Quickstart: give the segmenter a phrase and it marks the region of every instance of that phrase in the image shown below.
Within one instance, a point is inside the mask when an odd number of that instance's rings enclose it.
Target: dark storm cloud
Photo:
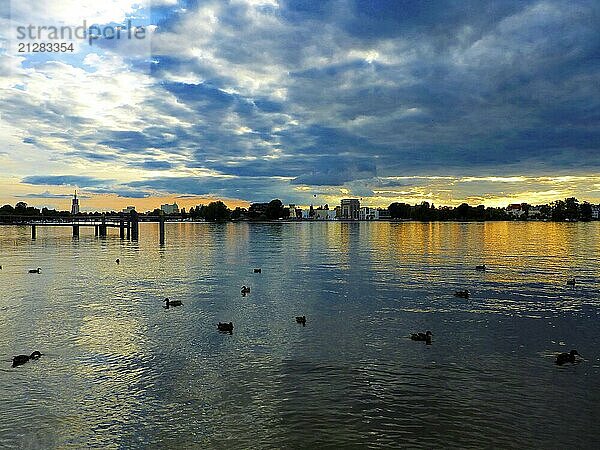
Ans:
[[[265,62],[267,54],[273,61],[291,70],[284,81],[288,97],[273,108],[239,108],[234,105],[248,104],[241,95],[226,95],[215,86],[227,87],[231,79],[197,69],[211,78],[212,88],[202,85],[175,90],[179,99],[201,111],[215,112],[234,108],[242,117],[267,124],[276,122],[269,113],[292,110],[302,121],[301,125],[280,130],[276,134],[285,153],[317,153],[331,158],[352,150],[372,159],[380,174],[440,171],[497,173],[520,164],[523,171],[599,169],[600,161],[593,155],[598,137],[597,122],[599,96],[591,87],[599,80],[597,59],[599,39],[594,25],[599,9],[593,2],[410,2],[384,1],[284,2],[277,16],[284,19],[278,40],[264,40],[255,35],[237,8],[223,25],[238,26],[238,36],[215,37],[219,56],[234,64],[252,64],[252,58]],[[295,180],[326,184],[338,184],[348,176],[335,176],[337,167],[315,169],[308,160],[304,171]],[[372,48],[381,53],[371,61],[359,58],[335,58],[336,54]],[[323,63],[310,65],[301,59],[295,38],[304,38],[305,52],[324,58]],[[240,174],[242,166],[237,165],[230,171],[220,166],[226,173]],[[272,175],[286,173],[273,161]],[[261,163],[259,175],[268,175],[268,163]],[[169,69],[183,64],[170,57]],[[236,45],[244,38],[248,45]],[[314,36],[305,33],[310,26]]]

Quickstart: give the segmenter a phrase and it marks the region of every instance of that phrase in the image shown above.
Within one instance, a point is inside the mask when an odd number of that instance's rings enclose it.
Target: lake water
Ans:
[[[157,224],[140,224],[140,243],[121,241],[115,229],[103,240],[84,228],[76,241],[69,228],[39,228],[34,242],[27,227],[0,227],[0,447],[19,448],[280,448],[413,447],[594,448],[600,440],[600,223],[489,223],[431,223],[167,224],[166,246],[158,246]],[[575,348],[585,357],[580,364],[554,365],[555,354]],[[42,351],[42,359],[11,369],[11,356]],[[410,332],[432,330],[433,345],[408,340]],[[217,322],[234,322],[233,335],[218,334]],[[452,296],[453,291],[467,287],[473,294],[469,301]],[[183,307],[163,309],[164,297],[183,301]],[[306,327],[295,323],[296,315],[307,315]],[[249,296],[240,296],[241,285],[252,286]],[[571,275],[578,279],[575,288],[564,285]],[[489,271],[475,272],[474,266],[486,262]],[[42,274],[28,274],[28,269],[39,267]]]

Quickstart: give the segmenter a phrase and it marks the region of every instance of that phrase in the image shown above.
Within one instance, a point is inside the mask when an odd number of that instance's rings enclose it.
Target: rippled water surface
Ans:
[[[118,232],[102,240],[86,229],[76,241],[68,228],[39,228],[34,242],[27,227],[0,227],[0,447],[45,448],[333,447],[495,447],[594,448],[600,440],[600,278],[600,222],[568,224],[539,223],[431,224],[406,223],[168,224],[166,246],[158,246],[157,224],[141,224],[139,243],[119,240]],[[554,354],[576,348],[585,358],[580,364],[555,366]],[[37,350],[45,356],[12,370],[11,356]],[[410,332],[433,330],[431,346],[407,338]],[[219,334],[215,326],[220,321],[234,322],[233,335]],[[473,294],[469,301],[452,296],[453,291],[467,287]],[[183,307],[163,309],[164,297],[183,301]],[[307,315],[306,328],[294,322],[296,315]],[[252,286],[249,296],[240,296],[241,285]],[[571,275],[578,279],[575,288],[564,285]],[[474,266],[486,262],[489,271],[475,272]],[[26,272],[40,266],[40,275]]]

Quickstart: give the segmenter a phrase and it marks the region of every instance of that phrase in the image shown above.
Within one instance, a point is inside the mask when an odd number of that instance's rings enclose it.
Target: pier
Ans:
[[[102,238],[106,237],[109,228],[119,228],[119,239],[136,241],[139,240],[139,221],[158,223],[159,229],[159,241],[160,245],[165,245],[165,215],[161,214],[156,216],[144,216],[141,218],[137,212],[133,211],[128,214],[111,215],[79,216],[74,216],[70,218],[46,218],[19,216],[11,218],[11,224],[15,225],[30,226],[32,240],[37,239],[38,228],[43,227],[71,227],[74,239],[79,237],[81,227],[93,227],[95,236]]]

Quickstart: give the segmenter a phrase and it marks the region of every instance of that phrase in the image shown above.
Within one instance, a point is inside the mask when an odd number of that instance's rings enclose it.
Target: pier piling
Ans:
[[[34,225],[30,226],[32,227],[31,229],[32,239],[35,240],[36,238],[36,226]]]
[[[132,240],[137,241],[139,237],[139,220],[138,213],[134,210],[135,211],[131,211],[131,236]]]
[[[120,238],[122,241],[125,237],[125,223],[123,219],[121,219],[119,223],[120,237]]]
[[[165,244],[165,217],[163,212],[161,211],[160,215],[159,216],[159,234],[160,244],[161,246]]]
[[[100,224],[99,229],[100,237],[105,237],[107,236],[107,232],[106,219],[105,215],[103,213],[101,221],[101,226]]]
[[[79,229],[79,225],[73,225],[73,237],[75,238],[79,238],[80,231]]]

